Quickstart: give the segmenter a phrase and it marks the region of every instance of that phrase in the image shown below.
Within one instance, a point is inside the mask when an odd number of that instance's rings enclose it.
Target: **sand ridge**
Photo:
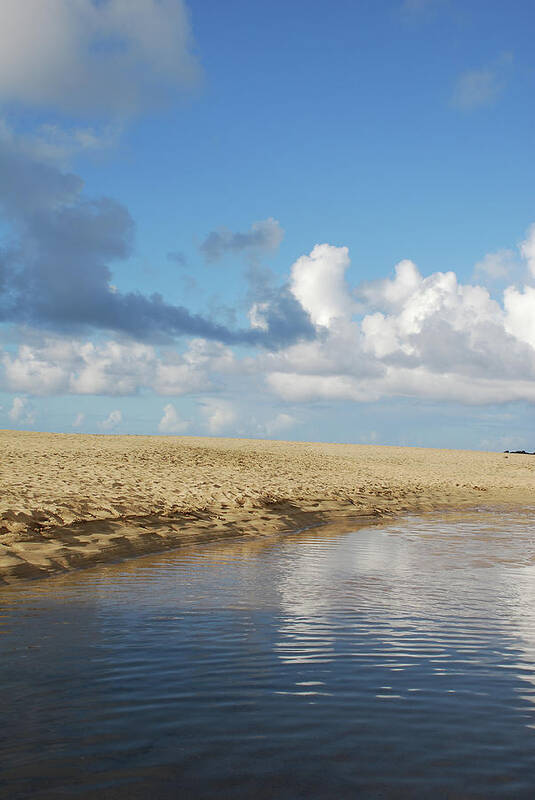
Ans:
[[[36,577],[80,566],[173,547],[187,542],[241,535],[266,535],[343,517],[361,519],[393,513],[474,506],[535,505],[535,457],[470,451],[189,437],[87,435],[0,431],[0,581],[9,582],[21,578]]]

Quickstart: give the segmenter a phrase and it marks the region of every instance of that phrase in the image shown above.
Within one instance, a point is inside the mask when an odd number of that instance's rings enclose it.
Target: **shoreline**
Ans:
[[[185,437],[135,437],[0,431],[0,444],[2,448],[0,512],[0,586],[193,544],[237,537],[265,537],[334,522],[357,526],[399,514],[490,507],[495,510],[535,505],[535,462],[527,455],[408,448]]]
[[[116,563],[141,556],[162,553],[184,547],[241,538],[256,539],[295,533],[307,529],[324,527],[334,523],[346,524],[349,529],[378,521],[385,515],[357,514],[353,511],[331,513],[304,511],[294,508],[285,510],[264,508],[242,518],[205,515],[206,525],[192,520],[192,515],[185,515],[181,518],[152,518],[136,517],[126,520],[103,520],[79,523],[50,531],[48,541],[41,536],[25,540],[20,549],[9,554],[8,558],[0,553],[0,589],[18,582],[45,578],[95,566]]]

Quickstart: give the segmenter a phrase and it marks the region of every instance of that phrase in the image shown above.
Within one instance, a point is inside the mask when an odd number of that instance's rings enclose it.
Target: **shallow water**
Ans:
[[[346,534],[327,527],[279,538],[211,544],[0,590],[0,648],[2,683],[2,722],[0,726],[0,790],[6,798],[270,798],[535,797],[535,513],[481,513],[416,516]]]

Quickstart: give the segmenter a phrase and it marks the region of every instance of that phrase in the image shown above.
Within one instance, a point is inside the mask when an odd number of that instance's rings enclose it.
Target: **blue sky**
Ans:
[[[0,64],[0,426],[44,430],[125,433],[181,433],[501,449],[534,448],[535,336],[535,223],[533,3],[444,0],[245,2],[158,0],[5,0],[0,11],[3,44]]]

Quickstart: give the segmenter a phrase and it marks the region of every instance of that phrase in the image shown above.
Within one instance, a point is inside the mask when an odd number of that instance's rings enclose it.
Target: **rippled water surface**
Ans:
[[[480,513],[405,518],[393,523],[342,534],[329,527],[278,538],[212,544],[0,590],[1,723],[0,728],[0,790],[6,798],[292,798],[535,797],[535,513]]]

